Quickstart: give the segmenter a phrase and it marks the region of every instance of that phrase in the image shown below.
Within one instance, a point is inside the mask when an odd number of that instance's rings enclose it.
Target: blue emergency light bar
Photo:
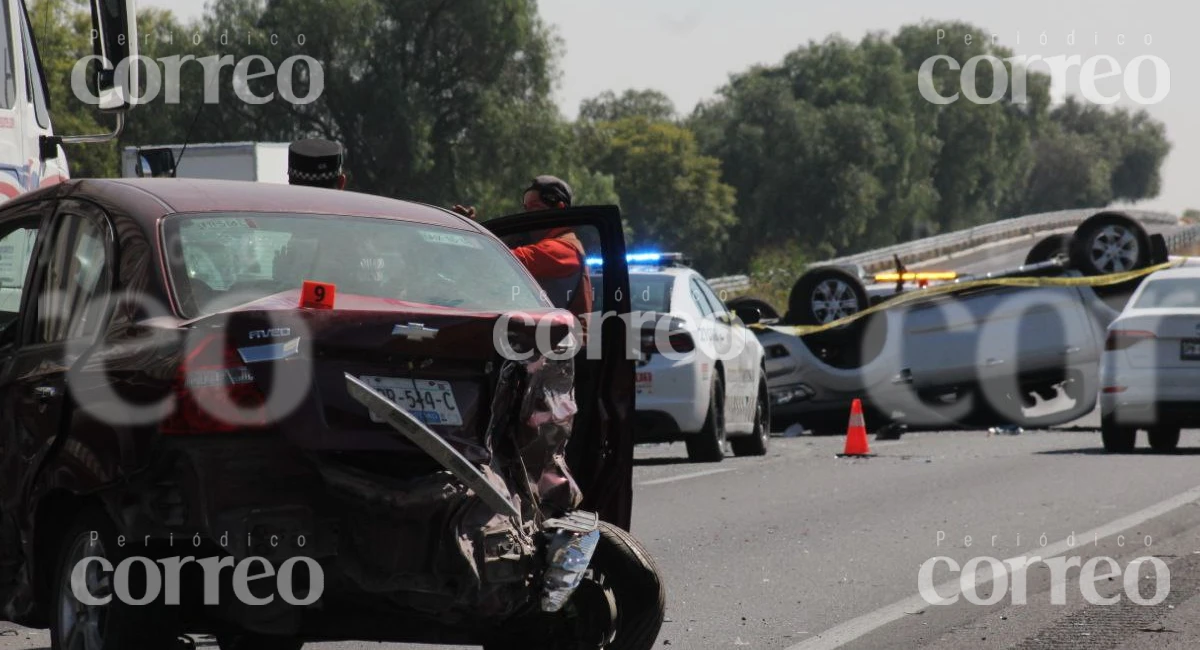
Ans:
[[[682,253],[671,253],[645,252],[643,253],[634,253],[626,255],[626,262],[630,265],[655,266],[664,266],[685,263],[685,259]],[[603,258],[587,258],[586,262],[588,266],[595,267],[601,267],[603,264]]]

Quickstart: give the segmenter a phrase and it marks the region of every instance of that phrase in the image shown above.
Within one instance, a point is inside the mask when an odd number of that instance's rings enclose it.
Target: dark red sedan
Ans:
[[[621,316],[630,312],[621,219],[615,207],[582,208],[501,218],[481,225],[439,208],[352,193],[255,183],[166,179],[71,181],[0,205],[0,603],[7,618],[25,626],[50,627],[55,648],[165,648],[184,633],[215,633],[223,648],[297,648],[306,640],[347,639],[483,645],[488,648],[651,648],[663,618],[663,589],[652,562],[630,534],[633,368],[623,321],[607,318],[587,329],[588,354],[578,351],[580,334],[507,247],[568,228],[603,265],[606,294],[595,298],[595,311]]]

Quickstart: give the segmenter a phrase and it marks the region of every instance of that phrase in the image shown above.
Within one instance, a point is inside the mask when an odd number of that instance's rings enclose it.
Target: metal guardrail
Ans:
[[[1098,208],[1058,211],[1007,219],[963,230],[886,247],[816,263],[811,266],[842,265],[863,267],[868,273],[894,267],[894,257],[898,256],[907,265],[995,243],[1053,230],[1075,227],[1087,218],[1106,209]],[[1147,224],[1174,225],[1179,223],[1178,216],[1158,211],[1115,209]],[[1174,251],[1185,247],[1200,245],[1200,225],[1168,237],[1168,249]],[[718,291],[741,292],[749,289],[750,280],[746,275],[710,279],[709,283]]]

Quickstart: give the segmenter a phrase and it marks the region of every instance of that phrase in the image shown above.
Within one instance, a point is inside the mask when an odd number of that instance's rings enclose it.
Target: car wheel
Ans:
[[[484,650],[574,650],[585,647],[603,647],[618,650],[649,650],[654,647],[665,618],[665,589],[659,570],[644,547],[629,532],[602,521],[599,525],[600,537],[587,576],[564,609],[565,616],[544,616],[524,623],[524,632],[511,630],[499,638],[486,641],[483,646]],[[613,619],[616,627],[610,640],[596,638],[596,630],[612,628]]]
[[[231,635],[217,635],[217,642],[220,650],[299,650],[304,646],[304,642],[290,637],[281,637],[269,636],[252,633],[239,633]]]
[[[734,456],[762,456],[767,454],[770,436],[768,392],[765,377],[760,382],[754,417],[754,429],[751,436],[737,437],[730,440]]]
[[[807,272],[795,283],[789,296],[787,319],[789,323],[801,325],[824,325],[864,310],[868,307],[868,296],[860,279],[847,271],[833,267],[824,267]]]
[[[779,319],[779,314],[771,305],[762,299],[750,297],[740,297],[729,300],[726,304],[727,308],[731,311],[735,309],[745,307],[758,309],[764,320],[771,319]]]
[[[1109,418],[1102,418],[1101,427],[1102,442],[1106,452],[1126,454],[1132,452],[1135,448],[1137,428],[1125,426],[1119,426]]]
[[[1085,275],[1091,276],[1132,271],[1147,266],[1151,257],[1150,240],[1144,228],[1133,219],[1118,213],[1100,213],[1087,219],[1076,229],[1071,242],[1071,264]]]
[[[1158,452],[1169,452],[1173,451],[1177,448],[1182,430],[1178,427],[1161,426],[1152,428],[1148,430],[1148,438],[1149,444],[1152,450]]]
[[[83,575],[83,585],[94,598],[112,597],[106,605],[85,605],[75,594],[71,584],[75,566],[90,557],[103,558],[114,567],[134,554],[135,544],[120,545],[115,527],[104,514],[96,510],[84,510],[62,539],[55,565],[51,619],[51,644],[53,648],[95,650],[135,648],[173,648],[182,632],[176,620],[160,599],[141,606],[121,602],[115,595],[114,574],[102,572],[98,561],[89,562]],[[129,594],[141,598],[146,592],[145,573],[134,564],[130,575]]]
[[[1032,265],[1050,261],[1060,256],[1069,256],[1071,236],[1064,233],[1058,233],[1046,237],[1033,246],[1025,258],[1024,265]]]
[[[719,462],[723,460],[726,435],[724,417],[724,387],[719,373],[714,370],[708,411],[705,422],[701,430],[695,434],[687,437],[686,443],[689,460],[693,462]]]

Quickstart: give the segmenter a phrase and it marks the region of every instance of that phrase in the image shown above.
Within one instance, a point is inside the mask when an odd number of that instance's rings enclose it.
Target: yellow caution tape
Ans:
[[[1186,263],[1189,257],[1137,270],[1091,277],[1058,277],[1052,278],[1034,277],[998,278],[974,280],[937,286],[902,294],[844,318],[822,325],[785,326],[756,324],[747,327],[757,330],[769,330],[796,336],[806,336],[845,326],[855,321],[877,312],[943,295],[981,287],[998,286],[1035,288],[1042,287],[1110,286],[1124,283],[1150,274]]]

